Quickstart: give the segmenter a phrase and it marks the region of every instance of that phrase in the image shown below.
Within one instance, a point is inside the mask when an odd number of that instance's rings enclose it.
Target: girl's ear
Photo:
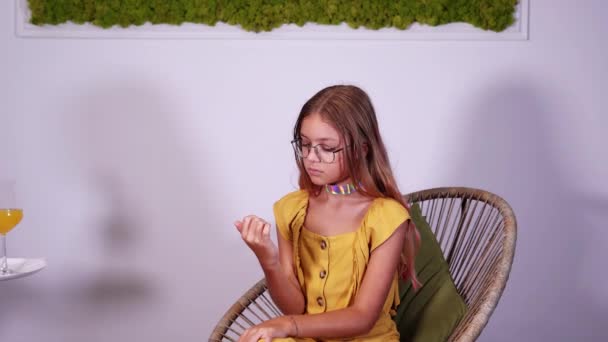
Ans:
[[[367,143],[363,143],[362,146],[362,147],[365,157],[367,157],[368,151],[369,148]]]

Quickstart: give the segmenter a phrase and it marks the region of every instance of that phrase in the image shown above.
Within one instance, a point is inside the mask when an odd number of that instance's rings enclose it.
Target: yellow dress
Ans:
[[[378,198],[374,199],[365,215],[360,227],[355,231],[332,236],[323,236],[306,229],[303,225],[307,211],[309,193],[303,189],[289,193],[274,204],[274,213],[279,233],[287,240],[291,242],[293,247],[293,260],[298,281],[305,295],[306,303],[306,313],[312,314],[335,310],[347,307],[353,303],[361,284],[369,258],[374,249],[386,241],[399,226],[410,217],[408,211],[396,200],[389,198]],[[392,284],[379,318],[372,330],[367,335],[348,339],[339,339],[339,341],[357,341],[374,342],[399,341],[399,335],[391,316],[399,303],[398,280],[396,271]],[[273,341],[316,341],[309,338],[286,338],[284,339],[273,339]]]

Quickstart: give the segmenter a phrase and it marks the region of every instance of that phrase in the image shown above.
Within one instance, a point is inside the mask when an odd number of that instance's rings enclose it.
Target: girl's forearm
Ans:
[[[303,314],[305,307],[304,297],[300,288],[299,284],[295,278],[291,279],[282,271],[280,263],[278,263],[271,265],[262,265],[265,276],[268,289],[272,299],[277,305],[282,312],[286,315]]]
[[[297,326],[297,332],[300,337],[308,337],[313,336],[323,338],[348,338],[366,334],[372,329],[378,318],[378,314],[372,313],[366,310],[353,306],[343,309],[317,314],[311,314],[292,316]]]

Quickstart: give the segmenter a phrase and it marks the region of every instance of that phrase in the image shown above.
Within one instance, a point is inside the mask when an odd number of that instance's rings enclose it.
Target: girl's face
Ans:
[[[334,184],[344,181],[346,177],[345,174],[344,143],[340,137],[339,132],[331,125],[323,120],[320,114],[313,113],[302,120],[300,131],[302,151],[308,151],[308,155],[302,157],[303,163],[307,173],[312,181],[316,185]]]

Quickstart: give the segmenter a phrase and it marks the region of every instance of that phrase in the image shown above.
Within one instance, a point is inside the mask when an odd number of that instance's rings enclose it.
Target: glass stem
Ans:
[[[9,273],[7,256],[6,239],[6,235],[4,234],[0,234],[1,244],[0,242],[1,252],[1,258],[2,256],[0,267],[0,274],[5,274]]]

